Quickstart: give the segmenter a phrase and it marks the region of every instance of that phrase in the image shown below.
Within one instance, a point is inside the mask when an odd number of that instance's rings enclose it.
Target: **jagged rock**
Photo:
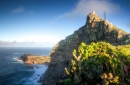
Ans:
[[[25,54],[18,59],[22,60],[25,64],[48,64],[50,62],[51,58],[50,56],[40,56],[27,54]]]
[[[78,47],[81,42],[86,42],[84,43],[90,44],[92,42],[105,41],[110,43],[114,45],[119,45],[126,44],[130,43],[130,34],[129,34],[118,28],[106,20],[101,19],[94,11],[87,16],[87,20],[85,25],[80,28],[71,35],[66,37],[66,39],[65,40],[61,40],[53,49],[50,55],[51,57],[51,62],[49,64],[48,68],[45,73],[44,75],[43,82],[44,85],[56,85],[56,82],[60,80],[61,79],[65,79],[63,78],[67,77],[67,76],[64,69],[66,66],[68,70],[70,65],[70,61],[73,57],[72,56],[72,52],[73,50],[78,48]]]

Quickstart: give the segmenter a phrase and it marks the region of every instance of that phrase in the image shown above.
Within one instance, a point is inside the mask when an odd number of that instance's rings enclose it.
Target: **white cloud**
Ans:
[[[41,42],[40,44],[40,42],[26,41],[22,42],[14,41],[0,41],[0,47],[53,47],[57,44],[56,43],[46,42]]]
[[[69,16],[70,17],[80,16],[84,16],[89,15],[87,14],[94,10],[95,11],[97,12],[95,13],[99,13],[99,14],[104,12],[104,11],[110,14],[115,13],[117,13],[119,11],[120,7],[119,5],[115,4],[114,4],[111,2],[107,0],[80,0],[77,4],[75,8],[71,11],[67,13],[66,13],[59,17]]]
[[[25,8],[23,6],[19,6],[21,7],[18,7],[12,10],[11,12],[15,14],[18,14],[24,12]]]

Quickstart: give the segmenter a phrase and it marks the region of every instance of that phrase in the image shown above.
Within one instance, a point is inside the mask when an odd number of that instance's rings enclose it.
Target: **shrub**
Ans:
[[[129,69],[130,65],[130,45],[119,46],[117,47],[105,42],[99,42],[95,43],[91,43],[90,45],[84,44],[86,43],[81,43],[81,44],[78,48],[78,50],[74,50],[72,54],[73,54],[74,59],[71,61],[70,70],[66,70],[68,69],[66,67],[65,70],[69,78],[69,79],[64,81],[64,83],[68,83],[65,85],[97,85],[95,84],[104,85],[118,85],[126,83],[126,81],[129,85],[130,83]]]

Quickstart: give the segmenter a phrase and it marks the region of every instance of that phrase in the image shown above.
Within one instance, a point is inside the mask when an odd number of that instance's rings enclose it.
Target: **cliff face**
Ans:
[[[87,20],[85,25],[80,28],[71,35],[67,37],[66,38],[65,40],[61,40],[53,49],[50,56],[51,56],[51,61],[49,65],[47,70],[44,75],[43,82],[44,85],[56,85],[56,82],[60,80],[60,79],[64,79],[67,76],[64,70],[64,69],[66,66],[69,70],[70,61],[72,58],[72,53],[73,49],[77,49],[77,48],[81,42],[86,42],[84,43],[90,44],[92,42],[105,41],[110,43],[114,45],[121,45],[130,43],[130,34],[129,34],[118,28],[106,20],[101,19],[94,11],[87,16]]]

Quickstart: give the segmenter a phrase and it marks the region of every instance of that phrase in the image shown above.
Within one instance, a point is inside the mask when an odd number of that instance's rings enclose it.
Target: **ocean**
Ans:
[[[41,75],[45,72],[48,67],[47,65],[26,65],[20,60],[18,60],[18,58],[25,54],[40,55],[42,56],[49,55],[50,52],[52,48],[48,48],[36,47],[0,47],[0,85],[42,85],[40,84],[42,83],[38,82],[40,78]]]

